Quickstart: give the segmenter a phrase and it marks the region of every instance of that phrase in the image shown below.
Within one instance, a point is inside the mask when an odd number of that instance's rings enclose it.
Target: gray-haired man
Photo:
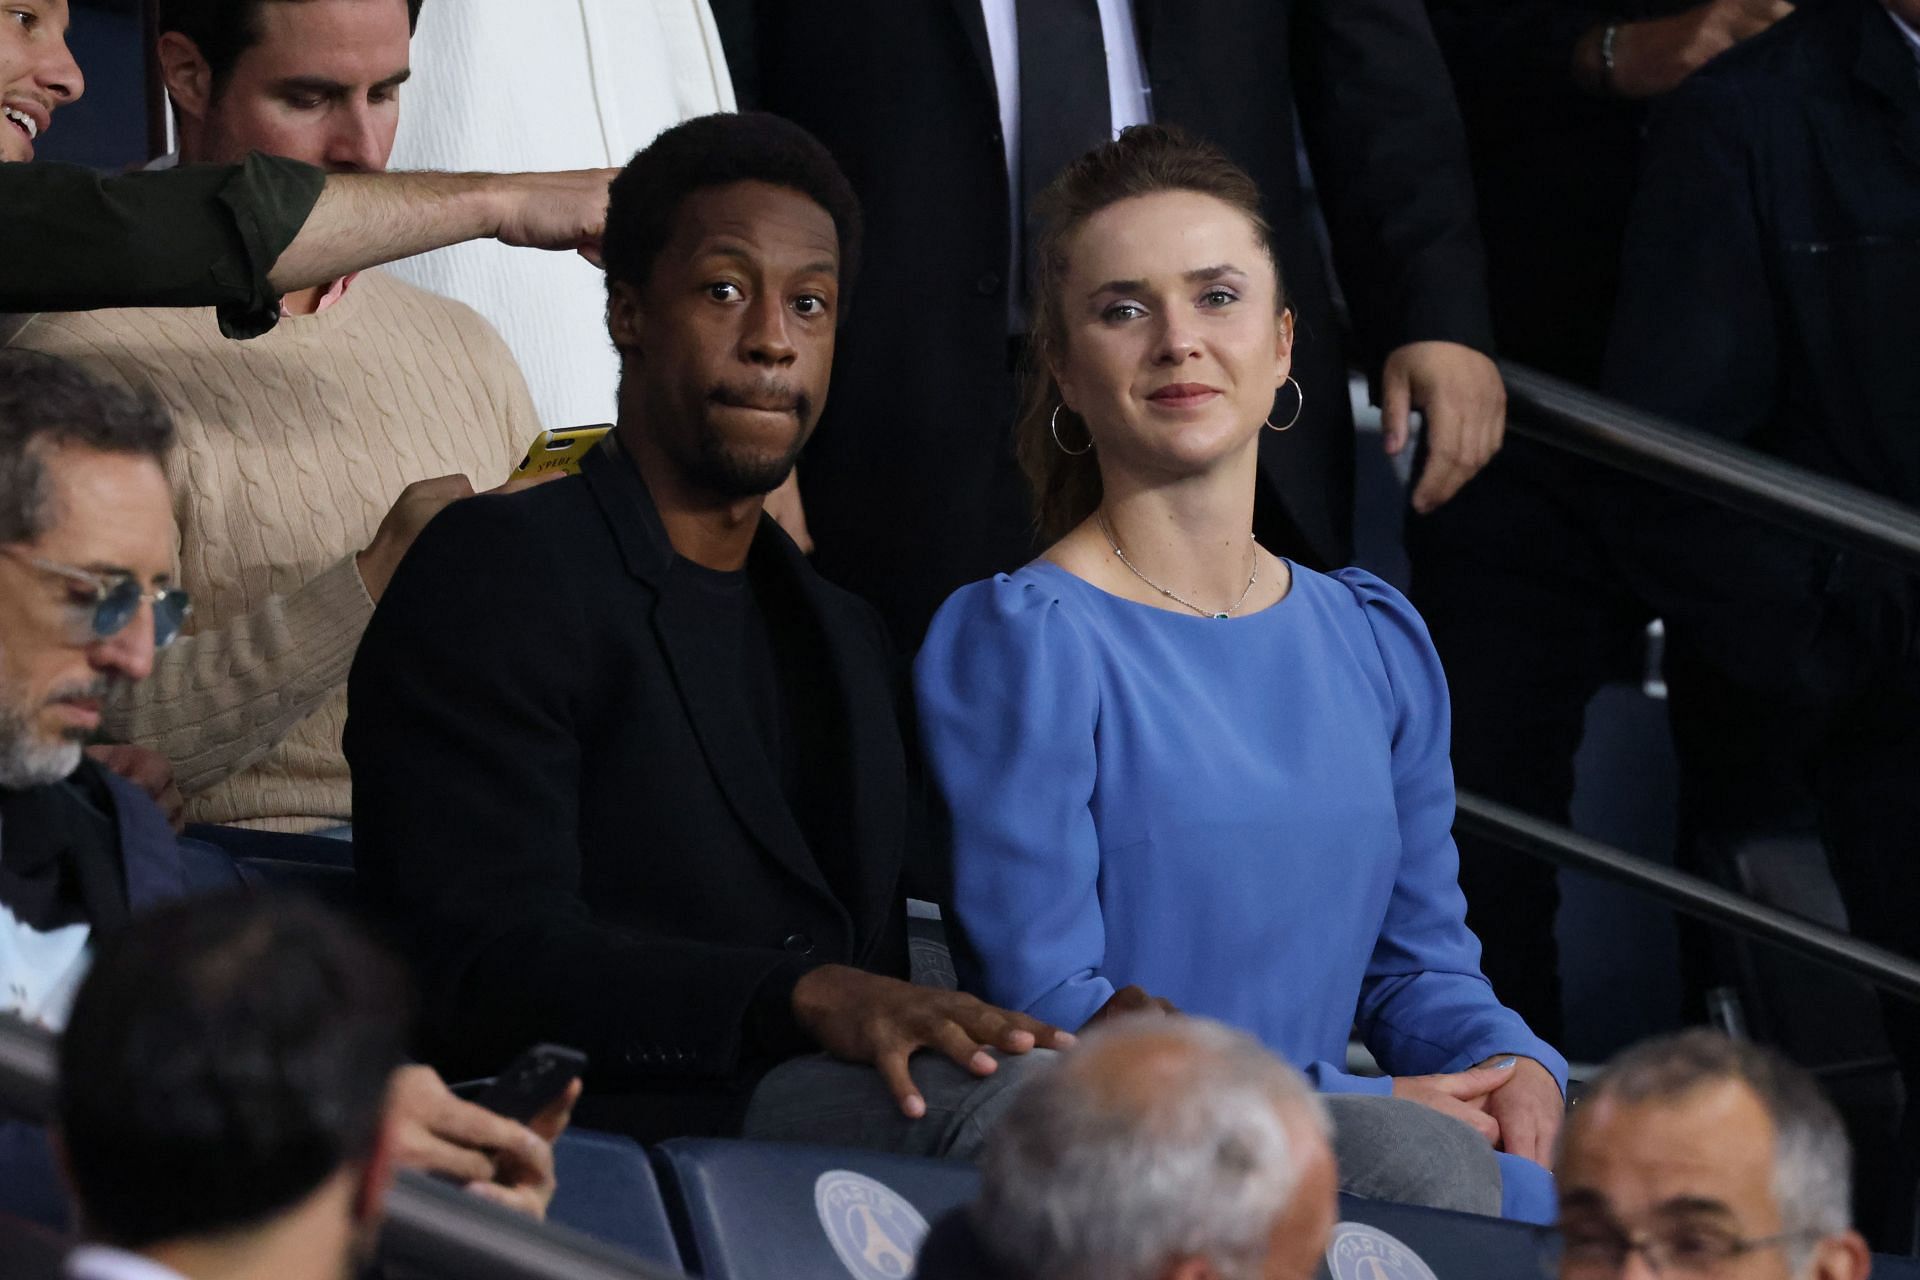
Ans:
[[[1647,1042],[1618,1057],[1593,1084],[1563,1132],[1558,1174],[1561,1206],[1558,1240],[1560,1280],[1597,1280],[1651,1275],[1763,1280],[1862,1280],[1871,1268],[1867,1245],[1850,1224],[1850,1150],[1839,1116],[1809,1074],[1769,1050],[1697,1029]]]
[[[938,1223],[922,1252],[919,1280],[1304,1280],[1315,1275],[1337,1215],[1336,1174],[1326,1107],[1295,1071],[1245,1034],[1203,1018],[1126,1019],[1082,1036],[1079,1048],[1023,1088],[989,1138],[982,1162],[983,1187],[977,1202]]]

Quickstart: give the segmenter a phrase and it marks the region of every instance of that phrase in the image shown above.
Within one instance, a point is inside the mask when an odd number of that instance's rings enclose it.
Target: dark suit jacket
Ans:
[[[985,22],[978,0],[713,0],[741,99],[802,123],[835,153],[866,207],[866,268],[844,321],[831,398],[801,470],[821,572],[876,602],[903,644],[915,645],[933,611],[957,586],[1021,564],[1032,554],[1030,505],[1009,444],[1014,411],[1007,361],[1009,244],[1007,177]],[[1353,441],[1340,329],[1298,168],[1296,101],[1365,361],[1414,339],[1446,339],[1491,349],[1481,256],[1463,140],[1446,73],[1420,0],[1135,0],[1156,118],[1212,138],[1248,169],[1263,190],[1300,322],[1295,369],[1308,401],[1296,429],[1263,437],[1262,535],[1279,549],[1320,566],[1344,564],[1351,552]]]
[[[1920,140],[1920,77],[1911,51],[1878,0],[1824,0],[1795,14],[1696,73],[1656,112],[1623,261],[1623,284],[1608,356],[1605,390],[1624,401],[1913,505],[1920,500]],[[1714,660],[1751,684],[1782,683],[1832,693],[1899,652],[1911,635],[1907,583],[1894,572],[1669,492],[1625,483],[1603,522],[1646,598]]]
[[[243,888],[245,882],[235,863],[216,848],[177,840],[161,812],[142,791],[88,759],[80,767],[90,790],[104,789],[110,798],[118,837],[119,868],[81,866],[81,889],[94,928],[111,931],[135,915],[175,900]],[[11,1214],[60,1230],[68,1225],[68,1207],[42,1127],[0,1117],[0,1214]],[[64,788],[38,788],[32,800],[46,805],[33,824],[38,831],[63,834],[63,811],[80,802],[76,794]],[[0,851],[8,839],[20,839],[21,831],[0,828]]]
[[[897,886],[916,826],[884,632],[869,607],[822,580],[771,520],[762,523],[749,564],[758,584],[797,593],[832,658],[821,673],[846,721],[840,800],[859,886],[848,902],[831,892],[797,826],[736,688],[741,675],[720,665],[639,472],[615,447],[590,454],[581,474],[521,494],[462,501],[435,518],[409,553],[371,620],[350,676],[346,751],[355,779],[355,853],[366,897],[393,917],[423,976],[427,1056],[455,1077],[494,1069],[535,1040],[573,1044],[590,1054],[589,1096],[625,1095],[623,1114],[595,1118],[647,1137],[726,1129],[750,1084],[774,1061],[803,1049],[785,1006],[794,980],[811,964],[835,962],[906,976],[904,908]]]

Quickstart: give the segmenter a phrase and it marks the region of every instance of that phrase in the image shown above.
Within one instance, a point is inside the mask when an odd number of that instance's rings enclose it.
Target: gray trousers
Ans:
[[[921,1120],[906,1119],[876,1070],[819,1055],[798,1058],[778,1066],[762,1080],[750,1101],[741,1136],[751,1139],[837,1145],[897,1153],[974,1160],[1019,1083],[1057,1057],[1051,1050],[1036,1050],[1024,1055],[996,1055],[1000,1065],[993,1075],[980,1079],[936,1053],[921,1052],[909,1066],[928,1106]],[[1468,1126],[1411,1101],[1371,1095],[1323,1094],[1335,1124],[1334,1144],[1342,1191],[1368,1198],[1497,1216],[1502,1204],[1500,1167],[1491,1146]]]

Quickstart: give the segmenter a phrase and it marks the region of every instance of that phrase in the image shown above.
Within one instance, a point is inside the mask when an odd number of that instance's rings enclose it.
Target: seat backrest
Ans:
[[[554,1146],[558,1187],[548,1214],[549,1220],[622,1248],[644,1260],[679,1270],[683,1264],[654,1170],[642,1146],[627,1137],[570,1128]]]
[[[679,1138],[656,1147],[653,1155],[680,1239],[685,1268],[709,1280],[906,1280],[930,1223],[973,1197],[978,1187],[978,1171],[969,1163],[803,1145]]]
[[[1333,1280],[1427,1280],[1429,1273],[1440,1280],[1471,1276],[1475,1280],[1541,1280],[1535,1231],[1526,1225],[1493,1218],[1367,1200],[1343,1194],[1340,1198],[1340,1221],[1328,1250],[1326,1270]]]

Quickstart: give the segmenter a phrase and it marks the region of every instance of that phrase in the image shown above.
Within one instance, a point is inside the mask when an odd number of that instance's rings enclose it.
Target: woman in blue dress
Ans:
[[[955,908],[972,985],[984,999],[1074,1029],[1103,1013],[1162,1002],[1247,1028],[1330,1093],[1389,1093],[1462,1120],[1501,1148],[1505,1212],[1539,1220],[1553,1212],[1546,1163],[1563,1108],[1565,1061],[1498,1001],[1482,974],[1457,881],[1447,690],[1424,624],[1397,590],[1358,568],[1323,575],[1267,553],[1251,536],[1260,432],[1287,429],[1303,394],[1289,376],[1292,324],[1254,184],[1217,150],[1147,125],[1077,161],[1050,190],[1032,303],[1034,369],[1019,443],[1051,547],[1025,569],[962,589],[938,613],[915,667],[925,748],[952,827]],[[1344,1070],[1354,1027],[1390,1076],[1367,1078]]]

